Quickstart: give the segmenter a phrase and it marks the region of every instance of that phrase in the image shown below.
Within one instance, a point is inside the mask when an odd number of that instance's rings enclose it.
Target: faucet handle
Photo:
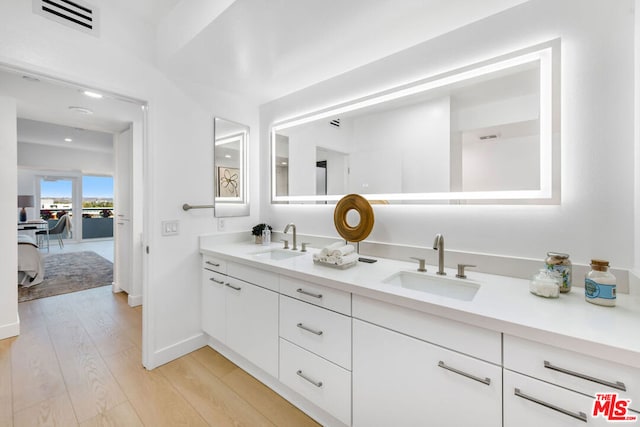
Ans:
[[[302,242],[301,245],[301,252],[307,252],[306,246],[310,243],[308,242]]]
[[[419,261],[419,266],[417,270],[417,271],[422,272],[426,272],[425,262],[426,262],[424,258],[412,257],[409,258]]]
[[[477,267],[476,265],[466,264],[458,264],[457,269],[458,270],[456,276],[458,278],[466,279],[467,277],[465,274],[465,267],[469,267],[474,268],[472,267]]]
[[[281,242],[283,242],[284,246],[283,245],[283,249],[289,249],[289,241],[286,239],[282,239]]]

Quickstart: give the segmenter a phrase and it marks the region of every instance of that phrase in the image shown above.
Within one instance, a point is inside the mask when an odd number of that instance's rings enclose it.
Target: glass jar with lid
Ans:
[[[555,272],[561,276],[562,280],[559,289],[561,293],[566,293],[571,290],[572,282],[572,264],[569,258],[569,254],[556,252],[548,252],[545,261],[545,265],[548,270]]]
[[[616,278],[613,274],[609,272],[609,261],[593,259],[591,262],[591,271],[586,274],[585,281],[585,298],[588,302],[599,305],[608,306],[615,306],[616,302]]]

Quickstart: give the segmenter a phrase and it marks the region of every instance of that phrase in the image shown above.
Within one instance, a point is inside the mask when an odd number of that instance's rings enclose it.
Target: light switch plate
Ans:
[[[167,236],[178,235],[179,233],[179,221],[177,220],[171,220],[169,221],[162,221],[162,234],[163,236]]]

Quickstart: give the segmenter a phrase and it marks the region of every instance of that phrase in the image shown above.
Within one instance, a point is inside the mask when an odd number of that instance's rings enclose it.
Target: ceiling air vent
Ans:
[[[99,35],[99,10],[93,6],[81,0],[32,0],[33,12],[72,28],[97,36]]]
[[[340,119],[338,118],[339,119],[334,119],[329,122],[329,124],[335,127],[339,128],[340,126]]]

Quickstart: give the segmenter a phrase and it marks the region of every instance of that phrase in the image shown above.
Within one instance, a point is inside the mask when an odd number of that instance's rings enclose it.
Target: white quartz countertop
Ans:
[[[304,255],[281,260],[261,259],[254,254],[274,249],[279,250],[281,245],[262,246],[251,243],[227,243],[204,240],[201,244],[201,253],[260,268],[280,274],[409,308],[496,331],[572,350],[635,367],[640,368],[640,298],[627,295],[617,295],[617,307],[602,307],[585,302],[583,288],[576,288],[557,299],[546,299],[529,293],[529,280],[467,271],[468,280],[479,284],[480,288],[471,301],[464,301],[387,284],[382,281],[398,271],[416,271],[417,263],[406,262],[380,258],[373,264],[359,262],[356,266],[341,270],[313,263],[312,254],[319,251],[312,248]],[[428,272],[423,274],[435,277],[436,267],[427,265]],[[456,270],[445,269],[448,278],[455,278]]]

